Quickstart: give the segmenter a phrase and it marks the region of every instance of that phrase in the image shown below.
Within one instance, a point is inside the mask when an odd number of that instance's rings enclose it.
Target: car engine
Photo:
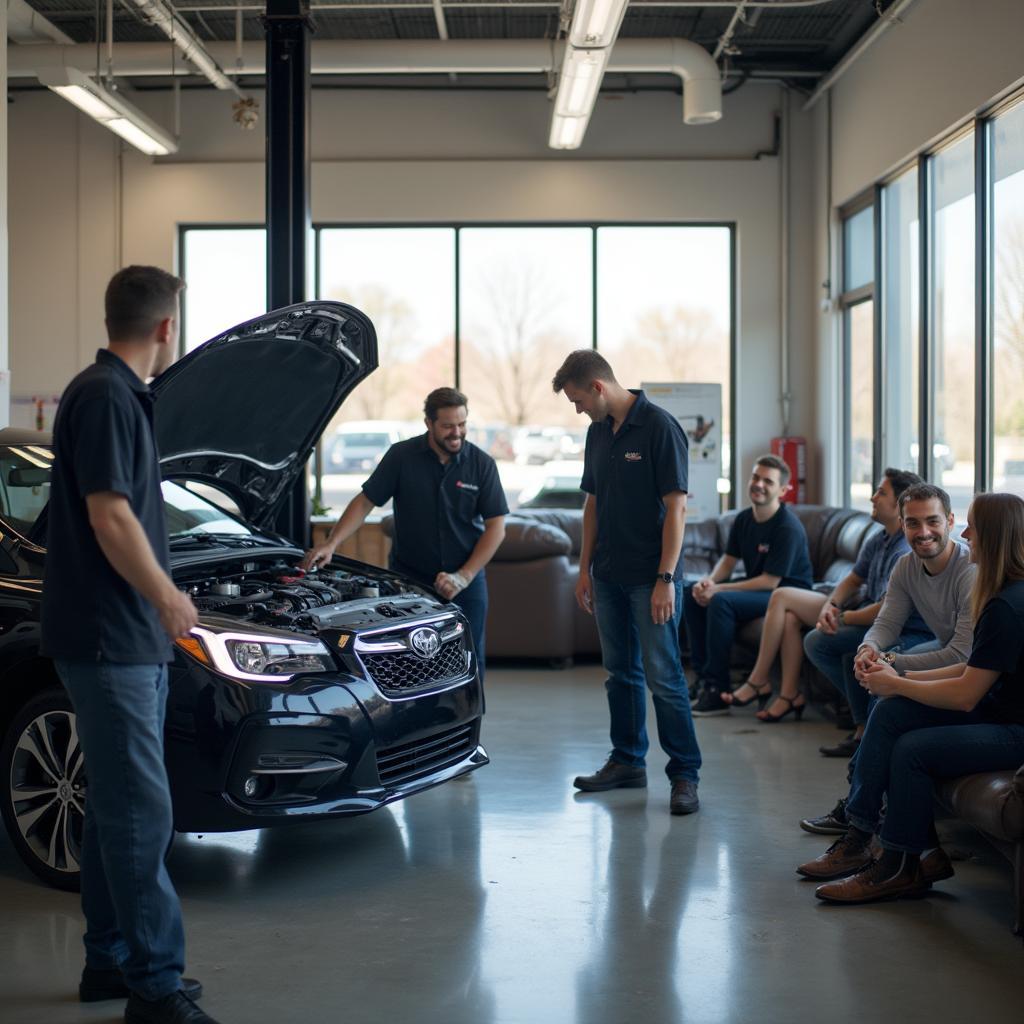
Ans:
[[[268,563],[249,560],[222,566],[214,573],[193,574],[191,579],[178,579],[178,584],[191,598],[199,611],[234,617],[250,622],[301,632],[313,632],[326,627],[356,628],[380,621],[406,618],[436,609],[438,603],[428,591],[394,577],[370,575],[333,568],[307,572],[277,557]]]

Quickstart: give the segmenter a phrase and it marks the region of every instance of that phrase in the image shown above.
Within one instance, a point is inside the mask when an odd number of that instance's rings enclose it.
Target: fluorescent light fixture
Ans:
[[[577,149],[581,144],[588,121],[588,117],[564,117],[556,114],[553,118],[549,142],[549,147],[555,149]]]
[[[571,118],[587,117],[591,113],[598,94],[608,58],[609,50],[582,50],[568,47],[564,58],[555,106],[556,114]]]
[[[145,114],[121,96],[109,91],[74,67],[41,68],[37,73],[40,82],[144,153],[151,156],[163,156],[177,151],[177,142]]]
[[[577,0],[569,34],[569,41],[572,46],[579,48],[606,48],[611,46],[616,38],[628,4],[628,0]]]

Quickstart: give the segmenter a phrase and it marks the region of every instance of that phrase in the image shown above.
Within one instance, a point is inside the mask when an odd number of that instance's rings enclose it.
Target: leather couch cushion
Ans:
[[[583,515],[581,510],[567,509],[531,509],[515,512],[516,516],[556,527],[567,535],[571,544],[571,554],[572,558],[578,558],[581,549],[582,538]]]
[[[568,557],[572,554],[572,543],[566,532],[554,525],[531,518],[522,518],[510,515],[505,519],[505,536],[493,560],[503,562],[525,561],[560,555]]]
[[[982,773],[945,780],[938,787],[938,797],[953,813],[984,832],[1001,839],[1012,842],[1024,842],[1024,767],[1015,773],[1008,771]]]

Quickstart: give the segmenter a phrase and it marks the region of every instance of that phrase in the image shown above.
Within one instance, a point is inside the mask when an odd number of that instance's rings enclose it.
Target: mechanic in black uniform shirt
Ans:
[[[426,397],[424,409],[427,433],[392,445],[324,542],[308,550],[301,566],[307,569],[327,565],[338,547],[358,529],[372,509],[394,498],[394,536],[390,559],[391,568],[434,588],[443,598],[459,605],[469,621],[482,679],[485,665],[485,625],[488,601],[484,569],[504,538],[504,516],[509,512],[494,459],[465,439],[468,399],[454,388],[438,388]]]
[[[752,504],[735,517],[723,554],[709,575],[684,589],[683,608],[692,664],[698,676],[698,698],[692,713],[697,717],[726,714],[731,708],[720,696],[730,688],[729,666],[735,632],[742,623],[764,616],[772,593],[778,587],[811,588],[813,579],[806,534],[800,521],[780,500],[789,488],[790,470],[784,461],[773,455],[763,455],[755,461],[747,490]],[[730,577],[739,558],[744,562],[745,578],[731,582]]]
[[[879,660],[857,678],[879,700],[873,709],[857,756],[846,813],[851,827],[820,859],[802,868],[835,867],[836,871],[816,877],[849,876],[817,887],[816,896],[833,903],[853,903],[923,895],[931,885],[922,875],[920,853],[937,845],[933,821],[935,780],[1018,768],[1024,759],[1024,500],[1013,494],[977,494],[970,508],[964,536],[978,569],[972,597],[975,625],[972,649],[966,664],[903,673]],[[876,829],[884,852],[874,861],[867,847]],[[888,807],[879,830],[883,795]]]

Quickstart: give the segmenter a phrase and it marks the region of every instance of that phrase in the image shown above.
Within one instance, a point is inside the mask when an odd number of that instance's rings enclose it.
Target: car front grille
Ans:
[[[383,785],[394,785],[415,781],[459,762],[474,751],[474,724],[471,723],[411,742],[390,748],[377,750],[377,763],[380,780]]]
[[[361,657],[364,665],[371,678],[384,693],[390,696],[403,696],[411,693],[445,684],[467,673],[467,659],[463,636],[459,635],[443,643],[434,658],[424,659],[410,652],[363,653]]]

